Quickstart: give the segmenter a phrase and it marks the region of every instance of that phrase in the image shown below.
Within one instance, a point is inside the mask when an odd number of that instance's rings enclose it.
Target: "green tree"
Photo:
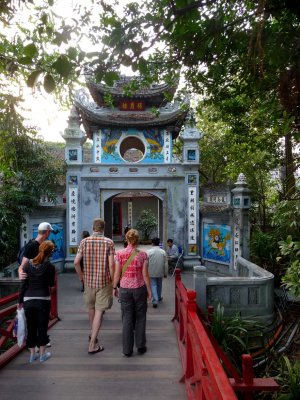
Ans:
[[[285,151],[280,161],[285,168],[284,197],[288,198],[295,192],[295,178],[294,173],[299,159],[295,160],[295,151],[299,139],[300,99],[299,95],[300,79],[299,67],[300,63],[299,44],[300,25],[299,21],[300,7],[289,0],[227,1],[220,0],[210,1],[164,0],[128,4],[124,9],[124,15],[119,17],[114,8],[106,4],[102,18],[104,36],[102,40],[110,51],[107,65],[131,65],[133,69],[145,75],[148,81],[159,79],[170,81],[181,72],[192,91],[197,93],[219,107],[223,120],[227,122],[235,133],[236,145],[244,144],[256,149],[258,145],[256,141],[257,133],[261,135],[259,142],[279,146],[280,140]]]
[[[204,136],[199,142],[201,153],[201,157],[200,172],[202,176],[202,184],[209,183],[233,183],[240,172],[242,172],[246,175],[248,184],[251,191],[252,202],[256,223],[264,230],[267,228],[269,215],[269,210],[279,198],[278,188],[278,184],[270,172],[280,165],[280,155],[271,134],[267,136],[262,132],[256,132],[257,135],[251,134],[251,127],[249,127],[249,135],[243,137],[239,137],[228,121],[228,122],[223,121],[218,107],[202,103],[197,106],[198,114],[198,124],[204,132]],[[249,125],[251,125],[251,114],[249,111]]]
[[[103,10],[102,6],[96,0],[78,1],[72,2],[73,6],[67,5],[68,14],[66,14],[66,5],[63,0],[32,0],[28,1],[5,0],[0,3],[0,76],[7,81],[15,82],[20,86],[25,84],[35,90],[43,88],[47,93],[54,93],[61,101],[69,103],[73,93],[79,82],[83,83],[87,73],[95,73],[98,80],[104,79],[107,84],[112,84],[118,75],[114,72],[110,63],[106,63],[108,55],[101,43],[101,33],[102,27],[99,23],[100,15]],[[84,44],[82,47],[90,49],[94,44],[95,50],[89,51],[83,50],[80,45],[82,39]]]
[[[153,212],[149,209],[146,209],[142,211],[138,220],[135,227],[141,234],[142,240],[149,240],[151,234],[156,227],[157,225],[157,220]]]
[[[1,174],[0,179],[0,268],[15,260],[16,256],[20,229],[26,213],[30,213],[39,203],[41,195],[46,195],[54,202],[58,191],[64,183],[65,163],[57,159],[50,148],[36,138],[36,132],[31,128],[25,128],[23,119],[18,110],[18,100],[12,96],[0,95],[0,168]]]

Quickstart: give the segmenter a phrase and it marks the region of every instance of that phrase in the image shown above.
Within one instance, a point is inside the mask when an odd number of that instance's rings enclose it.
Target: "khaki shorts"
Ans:
[[[104,287],[105,288],[97,289],[93,288],[85,287],[84,294],[84,298],[87,308],[101,311],[110,309],[112,307],[113,301],[112,289],[112,285],[111,283]]]

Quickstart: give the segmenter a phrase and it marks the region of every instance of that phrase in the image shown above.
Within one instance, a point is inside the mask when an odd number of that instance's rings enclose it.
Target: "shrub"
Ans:
[[[149,240],[151,234],[157,226],[157,220],[154,214],[151,210],[147,209],[142,211],[140,216],[136,224],[136,229],[140,232],[142,240]]]

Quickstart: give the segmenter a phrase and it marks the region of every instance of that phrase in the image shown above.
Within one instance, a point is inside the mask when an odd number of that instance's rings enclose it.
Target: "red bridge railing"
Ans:
[[[260,391],[275,391],[279,389],[279,385],[271,378],[254,378],[253,372],[252,357],[246,354],[242,356],[242,366],[243,374],[241,377],[231,363],[212,335],[197,311],[196,294],[195,290],[187,290],[181,280],[181,272],[177,268],[175,278],[175,314],[173,320],[175,324],[184,374],[181,380],[186,384],[187,400],[230,400],[237,399],[235,391],[242,392],[245,400],[249,400],[254,398],[254,393]]]
[[[19,347],[17,343],[16,343],[7,350],[4,350],[6,344],[10,338],[16,342],[16,338],[13,337],[13,330],[14,322],[16,317],[13,317],[6,320],[5,327],[0,327],[0,353],[0,369],[4,366],[10,361],[25,348],[25,343],[23,346]],[[0,298],[0,321],[15,314],[17,309],[18,292],[5,297]],[[57,296],[57,275],[55,279],[55,284],[51,291],[51,301],[50,318],[48,328],[52,327],[59,319],[58,317]]]

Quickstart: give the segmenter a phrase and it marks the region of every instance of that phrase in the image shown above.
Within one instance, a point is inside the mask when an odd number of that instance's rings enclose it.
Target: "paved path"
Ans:
[[[164,298],[158,309],[153,309],[150,303],[147,315],[147,341],[148,353],[139,356],[135,351],[133,358],[126,358],[122,356],[121,335],[121,324],[119,303],[115,301],[112,309],[105,314],[100,334],[100,343],[106,348],[103,352],[92,355],[87,354],[88,328],[87,312],[83,304],[79,281],[74,273],[59,274],[59,316],[61,320],[49,331],[52,345],[51,351],[54,356],[44,364],[36,362],[32,365],[28,364],[29,353],[24,351],[0,371],[0,400],[52,400],[56,399],[69,400],[111,400],[118,399],[127,400],[168,399],[177,400],[186,399],[185,386],[178,382],[182,375],[181,364],[174,327],[171,321],[174,311],[174,278],[170,277],[164,281],[163,294]]]

